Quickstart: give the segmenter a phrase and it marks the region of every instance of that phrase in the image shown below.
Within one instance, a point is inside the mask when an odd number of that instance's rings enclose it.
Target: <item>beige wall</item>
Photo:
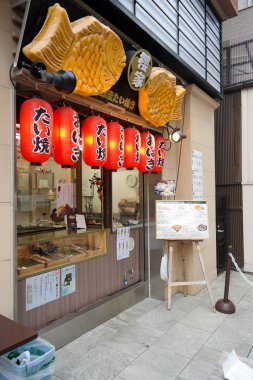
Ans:
[[[0,255],[0,314],[13,318],[14,314],[14,308],[13,265],[13,197],[13,180],[14,176],[13,167],[13,153],[12,149],[13,143],[13,93],[9,77],[9,69],[13,61],[13,56],[12,54],[15,44],[12,39],[12,35],[14,28],[11,19],[11,2],[8,0],[1,0],[0,9],[0,77],[0,216],[0,240],[1,244]]]
[[[176,199],[183,200],[192,200],[192,150],[196,150],[202,152],[203,162],[203,199],[208,202],[208,206],[210,237],[201,244],[201,248],[206,269],[209,280],[213,280],[217,276],[216,263],[216,242],[215,199],[215,167],[214,156],[215,152],[214,147],[214,111],[219,104],[207,95],[195,85],[191,85],[187,87],[185,103],[185,112],[184,131],[187,135],[187,139],[183,140],[182,146],[181,161],[178,179],[177,194]],[[191,243],[183,244],[183,249],[186,255],[187,280],[199,280],[203,278],[198,258],[194,253],[196,247]],[[163,173],[163,179],[176,178],[180,145],[176,143],[168,153],[168,164]],[[178,244],[177,250],[177,254],[175,255],[173,272],[174,274],[174,280],[182,280],[182,272],[181,245]],[[188,287],[188,291],[191,295],[195,293],[201,288],[194,286]]]
[[[244,259],[244,270],[247,271],[253,272],[253,241],[252,226],[253,204],[253,148],[252,150],[253,132],[252,124],[253,116],[253,88],[243,89],[241,93],[242,95],[241,103],[242,117],[242,178],[243,204],[243,223]]]

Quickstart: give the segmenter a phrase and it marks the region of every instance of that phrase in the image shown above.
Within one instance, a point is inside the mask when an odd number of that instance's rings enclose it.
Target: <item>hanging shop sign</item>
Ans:
[[[150,54],[147,50],[141,49],[135,52],[131,51],[127,51],[127,78],[129,86],[134,90],[137,91],[145,87],[148,82],[151,73],[152,65],[152,58]]]
[[[164,166],[165,156],[165,143],[164,139],[160,136],[155,136],[155,155],[154,166],[152,170],[150,171],[155,172],[161,172]]]
[[[127,169],[132,169],[138,166],[138,165],[140,161],[140,133],[137,129],[133,128],[128,128],[124,129],[124,158],[123,167]]]
[[[105,120],[99,116],[89,116],[84,122],[82,129],[83,154],[83,159],[86,164],[94,168],[96,168],[105,164],[107,156],[107,128]]]
[[[155,151],[155,140],[153,135],[148,132],[143,132],[139,135],[141,135],[141,141],[140,158],[140,162],[137,167],[139,171],[145,173],[145,172],[149,172],[153,169],[154,165]]]
[[[74,93],[87,96],[98,95],[108,91],[118,80],[126,64],[126,58],[122,42],[118,35],[108,27],[92,16],[83,17],[72,22],[70,22],[67,11],[57,3],[48,8],[47,17],[40,31],[30,43],[23,47],[23,53],[31,62],[40,61],[45,64],[48,72],[56,72],[62,69],[71,71],[75,74],[77,81],[76,87]]]
[[[99,95],[99,99],[100,98],[107,103],[110,103],[117,106],[117,107],[124,108],[126,111],[139,115],[138,104],[138,93],[130,88],[124,78],[121,78],[111,89],[103,94]]]
[[[54,119],[52,136],[53,150],[53,157],[56,162],[63,167],[71,167],[77,163],[79,158],[80,131],[80,124],[78,114],[70,107],[61,107],[54,111],[53,118]]]
[[[107,125],[107,136],[108,140],[107,153],[107,159],[104,165],[105,167],[106,168],[112,170],[116,170],[123,166],[124,156],[124,131],[122,126],[117,122],[112,121],[114,122],[109,122]]]
[[[146,120],[156,127],[162,126],[173,120],[178,120],[182,118],[181,111],[182,103],[186,90],[181,86],[176,85],[176,77],[171,73],[165,69],[157,67],[153,67],[148,85],[139,91],[139,99],[138,103],[140,115]]]
[[[50,158],[52,148],[51,131],[53,116],[53,111],[51,105],[42,99],[40,98],[34,98],[26,100],[22,105],[20,112],[20,148],[22,157],[33,165],[40,165],[45,162]]]

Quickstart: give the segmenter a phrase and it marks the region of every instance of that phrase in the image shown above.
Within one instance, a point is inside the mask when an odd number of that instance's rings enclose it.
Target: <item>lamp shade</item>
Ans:
[[[124,129],[124,160],[123,167],[127,169],[132,169],[135,167],[137,167],[140,161],[140,133],[137,129],[133,128],[128,128]]]
[[[155,172],[161,172],[163,168],[165,159],[165,143],[164,139],[160,136],[155,136],[155,157],[154,166],[152,170],[150,171]]]
[[[84,122],[82,129],[83,154],[83,159],[86,164],[92,167],[96,167],[103,166],[106,160],[107,156],[107,128],[105,120],[99,116],[89,116]]]
[[[77,113],[70,107],[61,107],[54,111],[53,116],[54,121],[53,126],[52,136],[53,152],[53,157],[56,163],[57,163],[63,167],[71,167],[77,163],[79,158],[80,127],[79,118]]]
[[[141,141],[140,158],[140,162],[137,167],[139,171],[145,173],[145,172],[149,172],[153,169],[154,165],[155,151],[155,140],[153,135],[148,132],[143,132],[139,135],[141,135]]]
[[[109,122],[107,125],[107,137],[108,141],[107,152],[107,159],[104,166],[108,169],[112,170],[116,170],[119,168],[123,166],[124,152],[124,130],[122,126],[117,122]]]
[[[51,130],[53,119],[53,110],[49,103],[39,98],[34,98],[26,100],[22,105],[20,112],[20,148],[23,158],[33,165],[40,165],[45,162],[50,158],[52,146],[51,135]]]

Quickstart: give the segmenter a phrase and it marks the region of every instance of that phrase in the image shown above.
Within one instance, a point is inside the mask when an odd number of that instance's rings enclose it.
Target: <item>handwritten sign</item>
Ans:
[[[206,201],[181,201],[159,200],[156,203],[156,239],[181,240],[200,240],[209,238],[208,215],[208,209]]]

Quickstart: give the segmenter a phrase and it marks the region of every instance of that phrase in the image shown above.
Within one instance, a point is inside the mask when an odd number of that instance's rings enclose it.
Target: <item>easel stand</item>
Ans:
[[[199,285],[206,285],[208,292],[210,300],[211,306],[212,307],[214,312],[215,312],[215,307],[211,289],[210,285],[207,278],[205,269],[203,259],[200,248],[200,240],[198,240],[194,241],[194,242],[196,246],[196,252],[198,256],[203,274],[204,276],[204,280],[196,281],[186,281],[186,280],[185,258],[183,256],[183,273],[184,279],[185,281],[172,281],[172,277],[173,255],[173,251],[174,243],[175,241],[170,240],[166,240],[168,241],[169,248],[168,253],[168,275],[169,273],[168,282],[168,309],[171,309],[171,303],[172,287],[175,286]],[[175,240],[178,242],[184,243],[185,241],[179,240]],[[184,295],[186,295],[186,292],[184,287]]]

